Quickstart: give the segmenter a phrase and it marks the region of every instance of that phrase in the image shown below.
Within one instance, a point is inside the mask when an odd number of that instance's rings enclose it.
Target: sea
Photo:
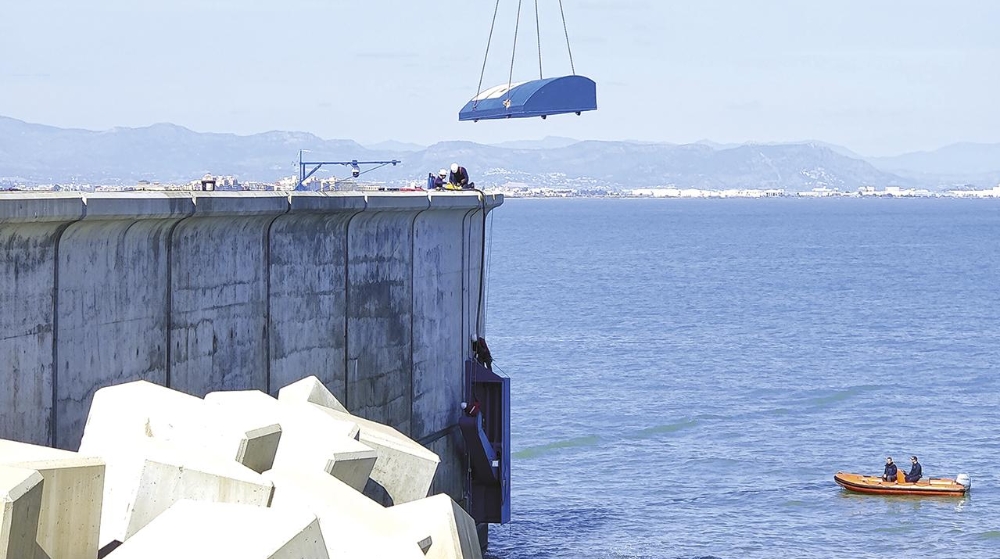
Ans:
[[[498,367],[512,378],[512,523],[491,527],[487,558],[734,558],[1000,557],[1000,200],[845,198],[809,199],[568,199],[509,199],[491,214],[487,338]],[[864,496],[846,492],[833,482],[837,470],[880,475],[887,455],[906,467],[916,454],[927,477],[972,476],[972,490],[965,498]]]

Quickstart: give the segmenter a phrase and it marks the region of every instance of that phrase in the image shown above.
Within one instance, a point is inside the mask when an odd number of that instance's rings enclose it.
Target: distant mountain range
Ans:
[[[817,142],[728,145],[706,141],[684,145],[622,141],[581,141],[553,136],[542,140],[485,145],[466,142],[442,142],[427,147],[391,141],[365,147],[352,140],[326,140],[309,133],[275,131],[246,136],[197,132],[171,124],[95,131],[64,129],[0,117],[0,183],[50,184],[54,183],[131,184],[139,181],[184,182],[209,174],[236,175],[242,180],[270,182],[296,174],[299,149],[308,149],[310,158],[344,160],[401,159],[402,165],[380,169],[365,177],[394,182],[420,180],[456,160],[468,168],[478,184],[492,186],[513,182],[532,186],[636,188],[672,185],[681,188],[723,189],[730,188],[780,188],[790,192],[822,187],[854,190],[863,185],[938,189],[967,184],[980,188],[1000,183],[1000,144],[957,144],[937,150],[885,158],[864,158],[840,146]],[[333,173],[346,174],[344,168],[333,168]]]

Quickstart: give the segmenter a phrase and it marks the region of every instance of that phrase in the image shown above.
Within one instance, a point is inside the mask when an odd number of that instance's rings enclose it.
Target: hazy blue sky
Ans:
[[[450,138],[489,142],[559,135],[585,139],[633,139],[682,143],[707,138],[721,142],[818,139],[840,144],[870,156],[933,148],[957,141],[1000,142],[1000,2],[985,0],[564,0],[577,71],[597,81],[599,110],[579,116],[459,124],[456,112],[476,92],[494,0],[322,0],[1,0],[0,5],[0,115],[57,126],[95,129],[172,122],[197,130],[245,134],[275,129],[309,131],[325,138],[352,138],[365,144],[390,139],[427,144]],[[546,76],[570,73],[556,0],[539,0]],[[503,0],[484,86],[507,82],[516,0]],[[526,0],[514,80],[537,77],[533,0]]]

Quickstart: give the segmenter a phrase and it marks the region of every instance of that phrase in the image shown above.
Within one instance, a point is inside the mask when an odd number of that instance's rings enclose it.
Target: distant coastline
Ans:
[[[579,188],[535,187],[519,184],[484,188],[484,190],[501,194],[509,198],[535,198],[684,199],[781,198],[1000,198],[1000,184],[989,189],[957,189],[941,191],[896,187],[879,188],[863,186],[854,191],[823,187],[815,188],[808,191],[787,191],[783,189],[724,189],[720,190],[670,187],[625,189],[593,187]],[[143,181],[134,185],[95,185],[85,184],[55,185],[30,185],[12,184],[0,185],[0,192],[195,192],[208,191],[231,192],[296,192],[296,180],[286,179],[275,183],[253,182],[240,182],[233,176],[217,177],[207,175],[201,179],[181,184],[160,183]],[[427,192],[423,187],[414,182],[401,186],[384,183],[334,179],[310,181],[302,191],[327,192]]]
[[[93,190],[107,185],[123,189],[178,188],[205,174],[238,177],[246,190],[282,189],[297,186],[297,157],[302,150],[327,161],[400,160],[400,164],[366,172],[361,178],[375,181],[387,188],[417,188],[425,185],[427,176],[458,161],[480,187],[510,192],[512,196],[535,196],[535,189],[547,189],[556,195],[566,190],[581,195],[613,195],[645,189],[716,192],[709,197],[751,196],[733,192],[763,190],[796,193],[827,189],[853,193],[866,186],[881,190],[897,186],[901,192],[945,192],[992,188],[1000,179],[1000,144],[955,144],[935,150],[892,157],[866,157],[839,145],[815,141],[780,143],[717,144],[710,142],[683,144],[559,139],[491,145],[462,141],[443,141],[425,147],[394,142],[365,146],[349,139],[327,140],[305,132],[275,131],[245,136],[194,131],[170,124],[96,131],[61,129],[0,116],[0,188],[56,187],[69,190]],[[350,170],[328,166],[313,176],[337,184],[351,178]],[[339,184],[315,185],[309,190],[340,189]]]

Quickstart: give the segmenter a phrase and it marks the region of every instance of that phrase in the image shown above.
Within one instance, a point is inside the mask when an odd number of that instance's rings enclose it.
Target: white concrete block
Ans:
[[[437,455],[393,428],[376,422],[312,404],[314,408],[322,411],[331,417],[346,421],[356,422],[360,426],[359,441],[374,449],[378,457],[370,477],[384,489],[391,499],[393,504],[398,505],[427,497],[440,460]]]
[[[0,466],[0,559],[29,559],[35,556],[36,539],[43,486],[43,478],[36,470]]]
[[[396,520],[385,508],[333,477],[314,470],[281,469],[277,468],[263,474],[265,478],[274,483],[275,489],[271,507],[277,509],[307,509],[318,517],[330,556],[347,559],[389,558],[396,559],[423,559],[424,555],[420,544],[429,547],[429,533],[421,536],[407,524]]]
[[[211,502],[221,502],[266,507],[270,501],[273,489],[272,484],[253,471],[233,461],[219,459],[156,441],[137,441],[118,449],[104,447],[102,456],[107,462],[103,512],[101,522],[99,543],[101,548],[115,541],[125,542],[174,503],[184,499]],[[84,452],[90,452],[90,448],[84,447]]]
[[[86,456],[73,452],[0,439],[0,465],[36,470],[45,480],[41,495],[41,508],[37,532],[37,543],[42,554],[35,559],[93,559],[97,555],[105,476],[105,462],[98,457]]]
[[[310,376],[279,389],[278,400],[285,402],[311,403],[346,413],[349,412],[316,376]]]
[[[312,469],[333,475],[359,491],[363,490],[376,463],[377,454],[373,449],[357,441],[360,428],[351,416],[333,417],[326,413],[324,408],[300,401],[279,401],[259,391],[234,391],[230,392],[214,392],[207,395],[205,401],[225,410],[225,414],[252,413],[264,413],[273,418],[281,425],[282,434],[274,461],[274,467],[292,467],[308,470]]]
[[[428,559],[482,559],[482,553],[474,519],[447,495],[441,494],[388,508],[385,510],[398,521],[408,526],[409,533],[419,535],[431,533],[432,543],[426,554]]]
[[[259,473],[271,468],[281,434],[279,425],[260,414],[252,414],[238,410],[226,413],[198,398],[145,381],[136,381],[99,389],[95,395],[85,428],[83,445],[93,448],[104,448],[105,444],[120,445],[132,440],[153,439],[221,458],[234,460]]]
[[[321,529],[316,516],[303,509],[284,509],[280,510],[232,504],[197,502],[184,500],[174,504],[133,537],[116,549],[109,557],[117,559],[330,559]]]

